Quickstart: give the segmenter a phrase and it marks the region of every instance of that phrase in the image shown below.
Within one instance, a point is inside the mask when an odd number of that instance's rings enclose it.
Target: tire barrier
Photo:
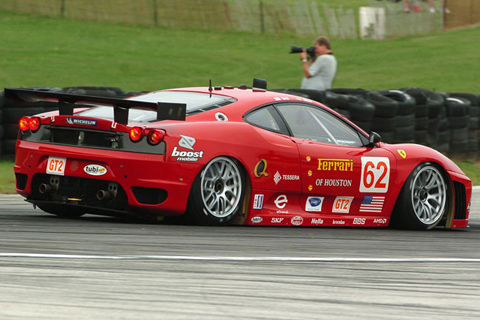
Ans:
[[[369,91],[358,88],[335,88],[324,91],[293,89],[279,89],[275,91],[299,95],[323,103],[352,121],[367,132],[374,131],[380,134],[383,142],[392,143],[415,143],[429,146],[450,157],[460,159],[480,159],[480,95],[468,93],[440,93],[420,88],[404,88],[382,91]],[[373,106],[373,117],[371,106]]]
[[[5,102],[4,91],[0,91],[0,156],[8,158],[12,158],[15,153],[16,140],[18,133],[18,123],[21,118],[22,117],[41,113],[59,109],[57,105],[46,102],[33,106],[15,106],[9,105],[8,101]],[[40,91],[61,92],[65,93],[91,95],[105,97],[120,97],[122,98],[138,94],[137,92],[123,92],[121,89],[112,87],[96,87],[83,86],[79,87],[56,88],[54,87],[29,88]]]
[[[455,92],[451,93],[439,93],[419,88],[404,88],[381,91],[369,91],[359,88],[337,88],[324,91],[289,88],[290,89],[274,89],[273,91],[291,94],[314,100],[326,105],[353,122],[367,132],[374,131],[382,135],[382,141],[389,143],[415,143],[429,146],[450,157],[462,159],[476,159],[480,157],[480,95],[468,93]],[[13,157],[15,150],[19,119],[23,116],[56,110],[56,106],[45,103],[31,107],[11,106],[5,101],[4,92],[0,90],[0,156]],[[95,96],[124,98],[139,94],[143,92],[125,92],[119,88],[111,87],[80,86],[63,88],[31,88],[36,90],[49,91],[58,91],[66,93],[91,95]]]

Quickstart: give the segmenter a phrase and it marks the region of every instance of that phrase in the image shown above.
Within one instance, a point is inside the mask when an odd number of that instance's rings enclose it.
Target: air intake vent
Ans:
[[[458,219],[461,220],[466,218],[466,192],[465,187],[462,183],[456,182],[454,182],[455,202],[455,210],[454,219]]]

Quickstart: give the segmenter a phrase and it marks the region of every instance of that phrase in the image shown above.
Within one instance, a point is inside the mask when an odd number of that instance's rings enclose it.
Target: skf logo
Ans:
[[[397,150],[397,151],[402,158],[405,159],[406,159],[406,155],[407,156],[405,151],[403,150]]]
[[[267,172],[266,174],[267,166],[267,162],[265,159],[261,159],[256,165],[254,169],[254,173],[255,177],[259,178],[263,176],[267,177],[269,176]]]
[[[317,170],[324,171],[353,171],[353,160],[349,159],[323,159],[319,158],[318,161],[318,166]]]

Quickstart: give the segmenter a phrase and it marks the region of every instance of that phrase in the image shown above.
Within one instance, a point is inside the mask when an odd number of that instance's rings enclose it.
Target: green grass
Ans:
[[[299,88],[302,75],[298,56],[288,54],[290,45],[311,46],[313,39],[290,35],[267,35],[236,32],[221,32],[142,27],[28,16],[0,12],[0,87],[60,87],[88,85],[93,86],[115,86],[127,91],[139,91],[188,86],[206,86],[211,78],[214,85],[251,85],[253,77],[267,79],[269,88]],[[480,60],[478,54],[480,39],[480,26],[441,33],[379,41],[371,40],[332,40],[332,46],[340,65],[334,87],[361,88],[372,90],[394,89],[401,87],[419,87],[436,91],[480,93],[478,82],[480,75]],[[0,192],[13,192],[12,162],[0,162]],[[475,163],[458,163],[476,183],[480,182]],[[345,1],[345,8],[354,7],[364,1]]]
[[[3,161],[0,161],[0,193],[15,193],[15,178],[13,170],[14,161],[1,160]]]
[[[290,45],[311,46],[313,39],[289,35],[266,35],[235,32],[217,32],[141,27],[17,15],[0,12],[0,56],[0,86],[7,87],[30,86],[47,86],[60,87],[84,85],[115,86],[131,91],[160,89],[172,87],[206,85],[210,78],[216,85],[236,85],[245,83],[250,85],[253,77],[266,78],[270,88],[299,87],[302,75],[297,55],[288,54]],[[334,83],[334,87],[360,87],[371,90],[391,89],[400,87],[413,86],[439,91],[461,91],[479,93],[478,83],[480,62],[478,58],[478,44],[480,40],[480,27],[442,33],[380,41],[370,40],[333,40],[332,45],[339,62],[338,74]]]

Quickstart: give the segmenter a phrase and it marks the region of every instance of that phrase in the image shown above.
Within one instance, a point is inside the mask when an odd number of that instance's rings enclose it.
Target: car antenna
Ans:
[[[213,91],[212,85],[212,81],[213,80],[209,79],[209,88],[208,89],[210,93],[210,99],[212,96],[212,89]]]

